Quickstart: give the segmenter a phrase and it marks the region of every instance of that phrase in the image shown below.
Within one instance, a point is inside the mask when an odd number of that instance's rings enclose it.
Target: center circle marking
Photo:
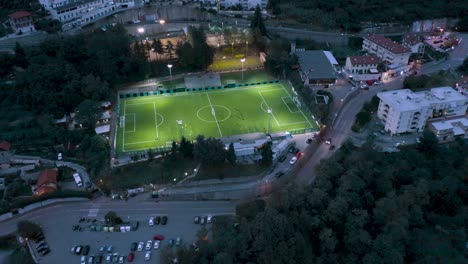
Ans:
[[[200,108],[197,112],[197,117],[201,120],[205,122],[217,122],[215,121],[217,120],[207,120],[203,118],[200,116],[200,112],[206,108],[209,108],[210,116],[211,114],[211,108],[212,106],[215,110],[216,112],[216,108],[219,108],[227,110],[228,114],[224,119],[218,120],[217,121],[220,122],[226,121],[226,120],[230,118],[232,114],[230,110],[226,107],[222,105],[207,105],[207,106]]]

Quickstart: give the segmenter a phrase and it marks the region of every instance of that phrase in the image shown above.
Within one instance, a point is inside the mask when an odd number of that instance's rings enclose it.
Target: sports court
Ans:
[[[120,99],[120,106],[119,111],[120,119],[117,125],[117,132],[116,149],[118,153],[145,150],[150,148],[169,147],[173,140],[178,141],[183,136],[190,140],[195,139],[200,133],[206,137],[221,137],[258,132],[269,133],[309,129],[317,130],[318,126],[316,122],[300,103],[290,89],[281,83],[268,83],[270,84],[253,85],[230,88],[216,88],[205,90],[191,90],[187,92],[161,94]]]

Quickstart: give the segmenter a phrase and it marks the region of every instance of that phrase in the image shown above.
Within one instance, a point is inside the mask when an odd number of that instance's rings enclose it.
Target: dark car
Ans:
[[[279,162],[283,162],[287,157],[286,155],[282,155],[279,159]]]
[[[96,255],[95,262],[95,263],[99,264],[102,263],[103,259],[103,256],[102,255],[98,255],[97,257]]]
[[[331,151],[335,149],[335,145],[331,145],[329,149]]]
[[[158,215],[155,219],[155,224],[158,225],[159,225],[161,221],[161,217],[159,216]]]
[[[194,218],[194,222],[195,224],[199,224],[200,222],[200,218],[201,217],[197,216]]]
[[[299,153],[300,150],[297,148],[296,147],[293,153],[295,154]]]
[[[92,186],[90,182],[86,182],[86,184],[85,182],[86,188],[91,188]]]
[[[132,251],[136,251],[138,244],[135,242],[134,241],[131,245],[130,251],[131,250]]]
[[[289,153],[293,153],[295,149],[295,146],[290,146],[292,147],[289,147],[288,151]]]
[[[157,234],[156,235],[155,234],[153,238],[155,239],[153,240],[163,240],[166,238],[162,235]]]
[[[41,247],[37,249],[38,254],[39,253],[44,252],[44,251],[49,249],[49,246],[47,245],[42,247]]]
[[[284,175],[284,173],[280,171],[281,172],[278,172],[274,175],[278,178],[279,178]]]
[[[167,216],[163,216],[161,220],[161,224],[164,225],[168,224],[167,223],[167,219],[168,220]]]
[[[85,246],[84,247],[82,253],[84,255],[88,255],[89,251],[90,251],[90,247],[91,246],[87,245]]]
[[[41,255],[44,256],[50,253],[51,250],[48,248],[46,249],[43,251],[42,251]]]
[[[312,143],[313,139],[311,138],[307,138],[306,140],[306,144],[308,144]]]
[[[168,245],[169,247],[173,247],[174,243],[174,240],[173,239],[169,239],[168,241]]]
[[[127,259],[128,259],[129,262],[133,262],[135,254],[134,252],[130,252]]]

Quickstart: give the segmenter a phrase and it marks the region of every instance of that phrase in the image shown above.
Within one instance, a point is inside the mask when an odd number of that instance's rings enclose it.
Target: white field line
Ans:
[[[303,121],[301,122],[293,122],[291,123],[281,124],[281,126],[285,126],[299,124],[307,123],[307,121]]]
[[[133,145],[137,144],[152,143],[150,142],[154,143],[156,141],[152,140],[150,141],[142,141],[130,143],[126,143],[125,145]]]
[[[212,115],[216,118],[215,119],[219,132],[221,137],[223,137],[219,124],[218,120],[217,119],[216,114]],[[209,96],[208,93],[206,93],[211,109],[214,109]]]
[[[283,102],[287,107],[291,114],[292,113],[293,114],[301,112],[299,111],[301,110],[296,111],[292,111],[289,106],[287,102],[286,102],[284,98],[290,98],[288,97],[281,97],[281,98]]]
[[[310,122],[306,116],[303,112],[303,111],[299,109],[304,118],[310,126],[311,129],[313,126]],[[292,101],[292,98],[283,85],[282,83],[281,86],[282,88],[290,98]]]
[[[132,131],[125,131],[125,133],[131,133],[136,131],[136,113],[132,113],[125,115],[128,116],[132,116],[134,121],[134,126]]]
[[[156,134],[156,139],[160,138],[159,137],[158,125],[157,120],[157,113],[156,109],[155,102],[153,102],[153,106],[154,110],[155,118]]]
[[[268,109],[272,110],[268,105],[266,101],[262,95],[260,91],[257,90],[258,93],[261,97],[263,101],[268,108]],[[280,126],[281,126],[276,118],[272,112],[271,114],[273,118],[279,127]]]
[[[124,147],[125,145],[125,126],[124,124],[123,131],[123,135],[122,146],[122,150],[124,153],[125,149]],[[127,101],[125,101],[124,106],[124,118],[126,114],[126,105]]]

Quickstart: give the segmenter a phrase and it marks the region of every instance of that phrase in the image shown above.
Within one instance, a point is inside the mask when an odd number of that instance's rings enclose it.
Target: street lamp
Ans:
[[[246,59],[245,58],[241,58],[243,59],[240,59],[242,67],[242,72],[241,70],[242,74],[242,83],[244,80],[244,73],[243,75],[244,69],[244,63]]]
[[[272,109],[271,111],[270,107],[267,111],[267,112],[269,115],[268,123],[268,127],[267,134],[269,134],[271,125]]]
[[[246,57],[248,54],[248,41],[246,41]]]
[[[159,24],[162,25],[163,25],[165,24],[165,20],[161,19],[160,21],[159,19]]]
[[[173,65],[172,64],[168,64],[167,66],[169,70],[170,74],[170,79],[172,82],[172,69]]]
[[[233,49],[234,42],[231,42],[232,50],[232,57],[233,55],[234,47]]]
[[[137,29],[138,33],[143,34],[145,31],[146,30],[142,27],[140,27]]]

